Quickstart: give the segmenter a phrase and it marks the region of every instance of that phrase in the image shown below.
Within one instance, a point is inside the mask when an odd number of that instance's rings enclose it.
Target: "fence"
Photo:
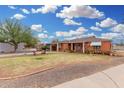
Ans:
[[[11,45],[7,43],[0,43],[0,53],[10,53],[14,51],[14,46]],[[20,52],[24,50],[24,43],[20,43],[19,45],[18,43],[18,47],[17,52]]]

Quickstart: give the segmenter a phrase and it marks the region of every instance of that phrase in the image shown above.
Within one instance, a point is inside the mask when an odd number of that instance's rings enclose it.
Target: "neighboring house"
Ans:
[[[14,51],[14,47],[11,45],[7,43],[0,43],[0,53],[10,53]],[[23,52],[25,47],[24,48],[24,43],[20,43],[18,46],[17,52]]]
[[[113,52],[112,50],[113,54],[113,55],[118,56],[123,56],[124,58],[124,45],[120,45],[116,44],[117,45],[113,45],[112,48]]]
[[[58,51],[67,52],[65,51],[75,52],[90,53],[105,53],[107,54],[111,52],[112,44],[111,46],[111,41],[107,39],[97,38],[94,36],[91,37],[81,38],[70,40],[61,41],[59,42],[55,41],[51,43],[51,50],[54,51]]]
[[[113,45],[113,48],[111,49],[116,50],[124,51],[124,45]]]

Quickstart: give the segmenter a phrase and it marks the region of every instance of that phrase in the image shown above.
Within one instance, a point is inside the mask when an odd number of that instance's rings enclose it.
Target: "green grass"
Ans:
[[[48,68],[55,66],[58,66],[70,64],[76,64],[82,62],[93,62],[91,63],[97,62],[101,62],[105,60],[110,58],[109,56],[101,55],[96,55],[98,56],[84,54],[74,53],[49,53],[44,55],[28,56],[12,57],[4,58],[0,58],[0,77],[16,76],[18,75],[25,74],[29,73],[33,71],[36,71]]]

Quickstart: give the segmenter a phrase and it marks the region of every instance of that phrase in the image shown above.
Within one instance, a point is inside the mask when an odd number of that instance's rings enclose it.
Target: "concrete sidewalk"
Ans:
[[[3,54],[5,53],[1,54],[0,53],[0,58],[3,57],[12,57],[25,55],[32,55],[34,53],[31,52],[29,53],[13,53]]]
[[[55,88],[123,88],[124,86],[124,64],[122,65],[120,65],[109,69],[95,74],[85,77],[77,79],[61,84],[54,87]]]
[[[13,57],[18,56],[29,55],[33,55],[33,52],[23,52],[21,53],[0,53],[0,58],[5,57]],[[41,54],[41,51],[37,51],[36,54],[37,56],[37,54]],[[55,53],[53,52],[48,52],[48,51],[45,53]]]

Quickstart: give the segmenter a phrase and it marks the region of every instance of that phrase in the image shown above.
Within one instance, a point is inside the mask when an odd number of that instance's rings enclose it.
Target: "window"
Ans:
[[[101,47],[102,46],[93,46],[95,50],[99,50]]]

